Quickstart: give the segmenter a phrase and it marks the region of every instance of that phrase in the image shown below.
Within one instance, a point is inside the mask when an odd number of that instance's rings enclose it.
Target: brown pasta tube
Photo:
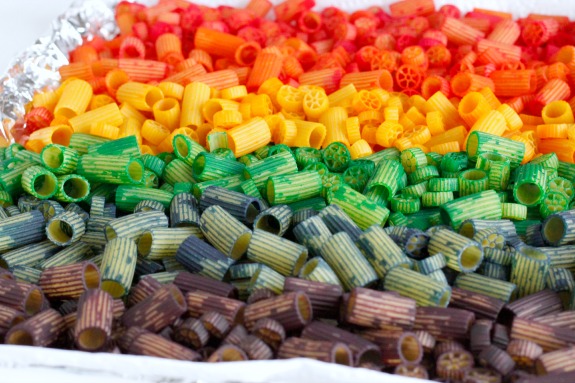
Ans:
[[[380,329],[390,325],[397,326],[406,329],[411,329],[415,321],[416,309],[416,300],[385,292],[361,288],[354,288],[351,292],[346,308],[347,313],[346,318],[347,322],[360,326],[370,328]]]
[[[485,295],[456,287],[452,287],[450,302],[449,307],[467,310],[475,313],[477,318],[484,318],[493,320],[497,319],[498,315],[505,305],[504,301]]]
[[[317,321],[314,321],[306,326],[302,332],[302,338],[343,343],[349,347],[353,354],[355,366],[367,362],[380,363],[381,359],[381,352],[378,346],[364,338],[360,336],[329,324]]]
[[[248,330],[252,330],[258,319],[268,317],[276,320],[283,325],[286,331],[301,329],[307,324],[311,322],[313,314],[310,301],[306,294],[302,292],[292,292],[272,298],[254,303],[249,305],[245,308],[244,319],[245,325]]]
[[[510,341],[510,328],[504,325],[497,323],[495,323],[492,330],[492,338],[491,340],[492,344],[502,349],[506,349]]]
[[[157,332],[172,323],[185,312],[187,308],[185,298],[179,289],[174,284],[163,285],[163,286],[146,299],[127,310],[122,318],[123,324],[127,327],[140,327],[153,332]]]
[[[99,350],[107,344],[111,335],[112,331],[114,301],[111,295],[104,291],[97,289],[89,289],[82,294],[79,301],[77,316],[74,332],[75,342],[79,349],[87,351],[94,351]]]
[[[126,351],[131,354],[138,355],[151,356],[163,358],[179,360],[196,361],[202,360],[200,354],[192,350],[151,332],[141,329],[143,331],[139,331],[135,334],[130,334],[134,337],[129,342],[129,346]]]
[[[434,350],[434,355],[435,359],[439,358],[440,355],[444,353],[457,351],[461,351],[465,350],[465,348],[463,344],[459,342],[455,341],[451,341],[449,340],[447,341],[439,342],[436,346]]]
[[[247,330],[243,325],[239,324],[235,325],[224,339],[222,344],[229,344],[233,345],[238,346],[240,345],[242,340],[246,338],[249,334]]]
[[[200,320],[193,318],[188,318],[183,320],[179,325],[175,327],[173,336],[175,341],[185,344],[197,349],[203,347],[207,344],[210,335]]]
[[[314,318],[336,318],[338,314],[338,309],[343,292],[343,288],[338,285],[330,284],[297,278],[290,277],[285,279],[284,286],[284,292],[301,291],[306,293],[309,298],[313,308]]]
[[[191,291],[203,291],[211,294],[228,298],[237,298],[237,290],[233,285],[203,276],[183,271],[180,271],[173,282],[185,294]]]
[[[127,302],[129,307],[133,306],[138,303],[144,300],[151,295],[163,285],[155,279],[149,276],[143,276],[139,281],[130,291]]]
[[[59,312],[53,309],[48,309],[12,327],[5,336],[5,344],[24,345],[43,347],[49,346],[55,342],[65,329],[65,324],[62,317]]]
[[[273,358],[273,351],[264,341],[257,337],[253,335],[249,335],[241,341],[240,346],[245,352],[250,360],[268,360]]]
[[[363,337],[379,346],[381,350],[382,356],[381,362],[387,366],[396,366],[403,363],[418,364],[423,359],[423,349],[418,338],[414,333],[401,331],[373,330],[367,330],[360,333]]]
[[[502,375],[506,375],[512,371],[515,367],[515,363],[511,356],[505,351],[500,349],[495,346],[491,345],[482,350],[478,357],[479,363],[484,366],[492,369],[496,371]]]
[[[230,330],[230,322],[221,314],[214,311],[210,311],[203,314],[200,318],[200,320],[208,332],[214,337],[218,339],[224,338]]]
[[[339,342],[325,341],[321,341],[302,338],[290,337],[282,343],[278,351],[278,359],[285,359],[303,357],[330,363],[334,363],[349,366],[353,366],[353,356],[349,347],[343,343]]]
[[[535,343],[531,341],[525,340],[518,340],[512,340],[507,347],[507,351],[514,361],[519,368],[524,369],[531,370],[535,365],[536,360],[543,354],[543,350],[540,346]]]
[[[226,362],[243,361],[247,361],[248,357],[242,349],[237,346],[229,344],[221,346],[216,350],[207,358],[206,362]]]
[[[25,314],[22,312],[10,307],[4,305],[0,305],[0,341],[2,341],[5,335],[11,327],[15,325],[24,321],[25,319]]]
[[[113,318],[114,320],[118,320],[122,317],[126,310],[125,304],[123,300],[121,299],[114,299],[113,302]]]
[[[543,354],[537,359],[535,364],[537,373],[539,375],[555,374],[575,371],[575,348],[570,347]]]
[[[571,310],[570,311],[566,311],[559,313],[551,314],[539,317],[533,318],[536,322],[548,325],[552,327],[562,327],[572,329],[570,330],[575,330],[575,311]]]
[[[414,333],[418,339],[423,348],[424,355],[425,354],[431,354],[433,351],[436,345],[436,340],[434,336],[429,333],[425,331],[415,331]]]
[[[520,318],[514,318],[510,336],[512,340],[521,339],[532,341],[542,347],[545,352],[552,351],[567,347],[570,345],[575,344],[575,333],[568,328],[554,327],[531,320]]]
[[[469,341],[470,350],[474,353],[479,353],[484,349],[491,345],[491,331],[493,327],[493,322],[489,320],[484,319],[480,319],[475,322],[472,326],[470,330],[470,343]]]
[[[439,378],[456,381],[461,381],[467,372],[474,367],[474,359],[471,353],[463,350],[451,351],[442,353],[437,359],[436,364],[436,372]]]
[[[0,279],[0,304],[4,305],[23,312],[27,315],[34,315],[42,310],[44,302],[44,296],[41,289],[33,284],[7,279]]]
[[[471,326],[475,319],[475,314],[470,311],[452,308],[430,307],[418,307],[417,309],[414,327],[413,329],[426,331],[432,334],[436,339],[441,341],[450,340],[467,340]]]
[[[228,298],[214,295],[203,291],[191,291],[186,294],[186,299],[189,315],[193,317],[199,317],[205,313],[212,311],[219,313],[231,324],[243,323],[244,312],[246,305],[245,303],[238,300]]]
[[[501,320],[506,324],[511,324],[513,318],[532,319],[538,317],[561,312],[563,310],[563,306],[559,294],[551,290],[546,289],[524,297],[506,305],[501,313]]]
[[[246,302],[248,304],[256,303],[256,302],[267,299],[277,296],[277,294],[271,290],[267,288],[257,288],[251,292]],[[314,313],[315,315],[315,310]]]
[[[4,268],[0,267],[0,279],[6,279],[13,280],[14,278],[13,274],[8,270]]]
[[[258,337],[268,345],[274,350],[277,350],[282,342],[284,341],[286,336],[285,331],[282,325],[277,321],[273,319],[269,318],[262,318],[256,322],[252,331],[252,334]]]
[[[100,286],[100,272],[97,266],[93,263],[89,261],[63,266],[56,266],[43,270],[38,283],[45,295],[49,299],[78,299],[86,289],[98,289]]]

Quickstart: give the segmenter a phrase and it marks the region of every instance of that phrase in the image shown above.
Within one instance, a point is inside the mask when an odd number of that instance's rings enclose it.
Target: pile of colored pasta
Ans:
[[[70,64],[60,68],[63,81],[57,89],[36,94],[18,131],[19,142],[0,150],[0,336],[6,343],[128,353],[194,361],[223,361],[302,357],[420,377],[469,382],[554,373],[572,380],[575,319],[575,189],[575,100],[570,98],[575,62],[571,22],[565,18],[534,15],[516,22],[507,14],[478,9],[464,16],[452,5],[436,10],[432,0],[405,0],[392,4],[388,15],[378,6],[348,14],[334,8],[313,12],[313,1],[290,0],[274,7],[275,21],[263,18],[273,6],[266,0],[252,0],[245,9],[203,7],[177,0],[166,0],[151,8],[123,1],[117,6],[118,37],[111,41],[89,40],[72,52]]]

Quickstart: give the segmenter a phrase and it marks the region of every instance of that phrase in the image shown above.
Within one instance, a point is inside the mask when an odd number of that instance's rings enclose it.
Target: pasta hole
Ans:
[[[317,267],[318,263],[319,262],[317,258],[313,258],[313,259],[306,263],[302,269],[300,275],[301,273],[301,277],[305,277],[310,275],[315,269]]]
[[[400,340],[399,344],[401,359],[409,363],[417,363],[421,360],[422,356],[422,348],[420,343],[418,339],[413,335],[404,335]]]
[[[556,216],[550,216],[544,224],[543,229],[543,234],[545,239],[552,244],[557,243],[562,239],[566,229],[564,221],[560,217]]]
[[[221,351],[220,355],[221,357],[221,361],[241,361],[245,360],[245,358],[241,351],[238,348],[234,347],[226,347],[222,350]]]
[[[169,288],[170,292],[171,295],[179,306],[184,306],[184,308],[186,304],[184,296],[180,290],[175,285],[171,285]]]
[[[459,105],[459,110],[461,114],[468,114],[474,111],[478,106],[482,97],[480,97],[476,94],[475,93],[467,95],[463,100],[462,98],[462,100]]]
[[[80,347],[85,350],[92,351],[97,350],[104,346],[107,340],[107,335],[105,331],[101,329],[95,328],[89,328],[91,329],[86,329],[80,332],[77,339],[77,342]]]
[[[459,234],[466,237],[472,239],[475,234],[475,230],[472,223],[468,222],[464,222],[461,226],[459,230]],[[448,219],[447,221],[444,222],[448,222]]]
[[[108,241],[117,237],[117,234],[114,229],[110,226],[106,226],[105,231],[105,236]]]
[[[150,253],[153,241],[153,237],[151,232],[145,232],[140,238],[138,242],[138,251],[142,256],[146,256]]]
[[[115,299],[121,298],[125,293],[125,288],[119,283],[115,281],[109,280],[104,280],[101,284],[101,288],[102,290],[107,292]]]
[[[33,346],[34,344],[32,335],[27,331],[23,330],[16,330],[12,332],[11,332],[7,338],[6,339],[6,343],[8,344]]]
[[[296,298],[297,302],[297,310],[301,319],[306,323],[308,323],[312,318],[312,310],[311,305],[309,300],[305,295],[300,293],[301,294],[297,294]]]
[[[41,197],[48,198],[54,194],[56,190],[57,184],[57,179],[51,174],[39,174],[34,180],[33,188],[36,193]]]
[[[80,200],[87,196],[89,192],[89,184],[80,178],[73,177],[66,180],[63,185],[63,189],[65,194],[75,200]]]
[[[478,247],[474,245],[466,247],[462,252],[460,256],[460,264],[464,271],[472,270],[478,267],[482,260],[482,250]]]
[[[313,128],[310,134],[309,141],[309,145],[315,149],[319,149],[321,146],[324,140],[326,134],[326,130],[324,126],[318,124]]]
[[[251,239],[251,232],[247,231],[249,232],[244,233],[238,238],[231,251],[230,257],[235,260],[240,259],[247,250],[248,246]]]
[[[307,260],[308,254],[307,248],[300,253],[294,267],[292,275],[297,276],[299,272]]]
[[[462,175],[463,178],[467,180],[481,180],[487,177],[486,173],[484,171],[480,170],[471,170],[464,172]]]
[[[260,218],[256,223],[256,228],[259,229],[269,232],[276,235],[280,232],[281,228],[281,225],[279,221],[276,217],[269,215],[265,215]]]
[[[272,179],[267,182],[266,190],[267,188],[267,193],[268,201],[273,204],[275,200],[275,190]]]
[[[35,288],[30,291],[24,303],[25,309],[26,314],[31,315],[38,313],[42,309],[43,303],[43,295],[40,290]]]
[[[181,137],[176,137],[174,141],[174,148],[177,154],[182,158],[184,158],[188,157],[189,153],[189,148],[185,140]]]
[[[339,344],[334,347],[333,352],[333,361],[337,364],[348,366],[352,366],[352,359],[351,354],[349,350],[346,346],[340,345]]]
[[[148,105],[150,109],[158,102],[162,100],[164,97],[162,92],[159,88],[153,87],[151,88],[150,88],[146,94],[145,99],[146,104]]]
[[[193,166],[193,173],[196,177],[201,176],[205,167],[205,156],[204,156],[200,154],[194,161]]]
[[[128,166],[128,174],[131,179],[136,183],[140,183],[142,180],[144,172],[144,168],[141,163],[142,162],[136,161],[131,161]]]
[[[65,146],[69,145],[72,132],[70,128],[64,126],[54,130],[54,131],[51,138],[53,143]]]
[[[202,109],[202,115],[203,113],[205,119],[209,122],[213,122],[213,115],[218,112],[224,109],[218,100],[212,100],[214,99],[207,101],[204,105]]]
[[[548,257],[545,253],[537,249],[530,247],[524,247],[521,249],[521,253],[531,259],[539,261],[545,261],[549,258]]]
[[[478,143],[478,138],[476,134],[470,134],[467,139],[466,149],[469,157],[473,157],[477,155]]]
[[[77,116],[77,113],[73,110],[70,108],[64,107],[60,107],[55,113],[56,116],[62,116],[68,119],[70,119]]]
[[[450,290],[445,290],[439,302],[439,307],[447,307],[448,303],[449,303],[451,296]]]
[[[523,183],[517,187],[515,195],[518,202],[525,205],[532,205],[538,202],[542,195],[542,190],[538,185],[530,183]]]
[[[52,220],[48,226],[48,235],[52,240],[57,242],[61,244],[65,244],[69,242],[71,238],[73,233],[73,229],[67,222],[56,219]]]
[[[246,221],[249,223],[253,223],[258,214],[261,212],[262,208],[259,202],[255,201],[248,205],[246,215]]]
[[[100,285],[100,274],[98,268],[93,264],[88,263],[85,267],[83,273],[84,285],[86,289],[97,289]]]
[[[177,107],[177,102],[175,99],[167,98],[168,99],[163,99],[154,104],[154,110],[161,111],[168,111],[172,109]]]
[[[55,146],[51,146],[43,150],[41,154],[43,163],[48,167],[52,169],[57,169],[62,165],[63,159],[63,153],[61,149]]]

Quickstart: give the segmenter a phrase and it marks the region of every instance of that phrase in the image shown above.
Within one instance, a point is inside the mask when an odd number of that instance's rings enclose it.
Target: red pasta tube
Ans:
[[[502,20],[495,25],[492,31],[487,37],[487,39],[498,42],[506,44],[514,44],[521,35],[521,29],[518,23],[510,19]]]
[[[119,53],[118,57],[121,59],[127,58],[128,59],[144,59],[146,55],[146,50],[144,42],[140,39],[134,36],[128,36],[123,39],[119,49]]]
[[[52,267],[44,270],[41,275],[38,284],[48,299],[76,299],[80,297],[86,289],[96,289],[100,287],[100,273],[98,267],[92,262],[87,261],[85,262],[69,265]]]
[[[252,66],[258,57],[261,51],[261,47],[259,43],[254,41],[249,41],[239,46],[234,55],[235,61],[238,65],[243,66]]]
[[[499,97],[515,97],[535,93],[537,86],[537,79],[535,73],[535,71],[527,69],[528,70],[497,70],[491,73],[489,77],[493,82],[495,88],[494,93]]]

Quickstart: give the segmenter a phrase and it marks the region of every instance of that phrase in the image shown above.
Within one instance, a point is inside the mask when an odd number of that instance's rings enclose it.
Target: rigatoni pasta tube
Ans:
[[[137,213],[114,219],[107,223],[104,230],[106,238],[109,241],[116,238],[128,238],[134,240],[143,234],[147,230],[160,227],[167,228],[168,226],[168,219],[164,212],[156,211],[147,211],[145,212]]]
[[[163,100],[164,96],[162,92],[158,87],[136,82],[129,82],[119,87],[116,97],[120,103],[126,102],[130,104],[138,110],[152,112],[153,105],[157,102]]]
[[[73,130],[67,125],[57,125],[55,126],[47,127],[39,129],[35,131],[30,134],[30,140],[32,141],[38,142],[44,145],[55,144],[64,145],[66,146],[70,144],[71,136],[72,138]]]
[[[390,213],[388,209],[372,201],[365,196],[350,187],[344,185],[340,187],[335,191],[329,191],[327,199],[329,204],[337,204],[363,231],[373,225],[383,226],[387,220]]]
[[[60,246],[67,246],[75,242],[79,241],[82,236],[85,232],[86,227],[82,218],[77,213],[66,211],[55,216],[48,221],[46,225],[46,234],[49,240]]]
[[[98,267],[92,262],[87,261],[80,263],[62,266],[57,266],[45,269],[42,273],[38,283],[47,298],[52,299],[77,299],[88,289],[96,289],[100,287],[100,273]]]
[[[138,240],[138,253],[146,259],[153,260],[160,260],[169,257],[173,257],[175,256],[180,245],[182,243],[190,236],[204,237],[203,235],[198,227],[185,227],[181,228],[153,228],[142,233],[142,234]]]
[[[412,299],[399,296],[393,293],[373,290],[357,287],[351,291],[346,310],[346,318],[347,322],[363,327],[378,329],[383,329],[387,326],[397,326],[404,329],[411,329],[415,321],[416,307],[416,301]]]
[[[109,156],[95,155],[88,154],[81,157],[77,166],[77,173],[90,181],[97,182],[102,182],[114,184],[138,184],[142,182],[144,173],[144,166],[141,160],[128,156],[118,156],[114,157],[114,161],[110,161]]]
[[[227,257],[222,253],[196,236],[191,235],[181,243],[176,252],[175,258],[180,263],[190,272],[217,280],[222,280],[234,260]]]
[[[261,202],[258,198],[251,197],[241,193],[216,186],[210,186],[204,190],[200,199],[199,204],[200,210],[204,210],[211,205],[217,205],[223,208],[233,216],[245,224],[252,224],[259,213],[264,208]]]
[[[123,123],[124,119],[116,103],[111,103],[83,113],[69,119],[68,122],[73,129],[75,133],[90,133],[90,129],[93,124],[104,123],[119,127]]]
[[[356,242],[358,246],[362,251],[365,256],[380,278],[383,278],[388,271],[395,267],[410,267],[410,261],[402,250],[384,230],[379,225],[373,225],[363,232],[359,237]]]
[[[384,286],[385,290],[395,291],[404,296],[415,300],[418,306],[427,306],[446,307],[449,303],[451,292],[450,287],[443,284],[432,279],[428,276],[421,274],[409,269],[401,267],[397,267],[390,270],[386,275],[384,281]]]
[[[297,128],[297,134],[292,146],[299,147],[311,147],[317,149],[321,147],[326,137],[327,131],[326,126],[320,123],[308,121],[300,120],[294,120]]]
[[[67,83],[62,93],[54,110],[54,116],[61,116],[70,119],[79,115],[83,114],[86,110],[89,104],[93,94],[92,88],[88,82],[79,79],[75,79],[68,82]]]
[[[309,260],[302,268],[298,277],[302,279],[312,281],[326,283],[332,285],[342,286],[342,284],[338,277],[334,271],[329,265],[320,255]]]
[[[312,321],[312,308],[309,299],[305,293],[299,292],[291,292],[280,296],[260,301],[247,306],[244,313],[245,325],[247,329],[252,329],[257,321],[262,318],[268,317],[277,320],[287,331],[300,329]]]
[[[15,280],[4,278],[0,278],[0,304],[12,308],[21,312],[28,316],[31,316],[36,314],[42,310],[45,297],[41,289],[37,286],[33,284],[24,282],[19,282]]]
[[[59,337],[65,329],[65,323],[59,312],[53,309],[48,309],[20,323],[10,329],[6,335],[5,340],[6,344],[33,346],[40,347],[45,347],[54,343]]]
[[[353,366],[353,356],[348,346],[343,343],[339,342],[320,341],[294,337],[290,337],[280,344],[277,356],[279,359],[300,358],[306,358],[315,359],[323,362],[339,364],[349,366]]]
[[[229,148],[233,151],[235,156],[238,157],[248,154],[263,146],[267,145],[271,140],[271,135],[269,127],[263,118],[257,117],[245,123],[237,126],[227,131]]]
[[[252,231],[218,205],[212,205],[204,211],[200,219],[200,227],[206,238],[217,249],[229,257],[235,260],[239,259],[247,250],[252,235]]]
[[[59,175],[62,174],[67,174],[75,171],[79,158],[79,153],[75,150],[59,144],[48,144],[42,151],[40,155],[41,157],[42,165],[55,174]]]
[[[297,275],[307,259],[308,251],[305,247],[278,236],[256,228],[253,233],[247,252],[247,256],[250,260],[267,265],[284,276],[288,276]]]
[[[517,297],[523,297],[538,292],[544,289],[546,285],[546,281],[549,271],[549,264],[550,262],[549,255],[542,250],[536,248],[525,246],[518,251],[512,261],[510,282],[517,285]]]
[[[260,212],[253,222],[254,228],[266,231],[279,236],[283,236],[290,226],[292,220],[293,214],[292,210],[286,205],[277,205]]]
[[[104,250],[101,269],[102,269],[102,281],[101,288],[115,298],[120,298],[127,294],[132,283],[136,268],[137,250],[136,242],[129,238],[116,238],[109,241],[106,245]]]
[[[89,289],[82,294],[78,303],[78,309],[76,323],[74,329],[74,334],[76,345],[81,349],[87,351],[95,351],[101,349],[107,344],[112,333],[113,313],[114,302],[112,296],[103,290],[95,289]]]
[[[455,270],[462,272],[473,272],[479,267],[483,259],[483,252],[480,244],[450,230],[438,230],[431,238],[429,242],[429,251],[431,255],[441,253],[447,258],[447,266]]]

